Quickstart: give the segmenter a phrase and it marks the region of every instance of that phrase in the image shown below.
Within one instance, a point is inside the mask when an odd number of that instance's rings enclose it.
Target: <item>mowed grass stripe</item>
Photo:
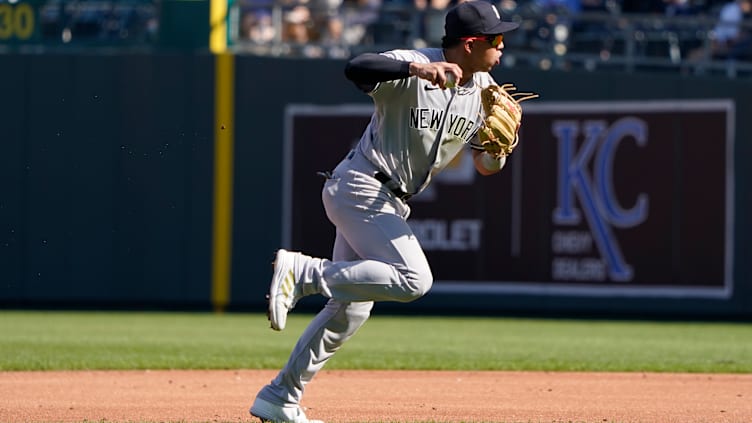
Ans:
[[[622,371],[752,373],[752,324],[712,322],[668,322],[456,317],[401,317],[375,314],[326,366],[330,369],[541,370],[546,371]],[[297,338],[313,315],[291,313],[286,330],[280,333],[270,331],[264,314],[224,313],[51,312],[33,311],[1,311],[0,316],[0,370],[137,369],[276,369],[282,367]]]

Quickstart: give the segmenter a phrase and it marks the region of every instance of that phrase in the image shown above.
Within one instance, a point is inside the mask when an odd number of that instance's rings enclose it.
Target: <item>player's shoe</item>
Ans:
[[[290,252],[284,249],[279,249],[276,254],[276,258],[273,264],[274,270],[268,296],[269,303],[268,308],[268,316],[271,323],[271,328],[275,330],[280,331],[284,329],[286,325],[287,314],[303,296],[302,288],[299,282],[300,272],[296,263],[304,259],[300,253]]]
[[[279,406],[257,397],[249,411],[251,415],[260,419],[262,423],[324,423],[323,421],[317,420],[308,420],[301,407],[297,405]]]

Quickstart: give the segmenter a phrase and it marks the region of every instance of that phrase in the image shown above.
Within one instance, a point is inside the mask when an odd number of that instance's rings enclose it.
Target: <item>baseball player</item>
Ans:
[[[504,45],[503,34],[519,25],[502,20],[497,9],[485,0],[469,0],[449,10],[445,19],[445,34],[441,47],[362,54],[350,60],[345,69],[345,76],[374,100],[375,111],[358,144],[328,176],[322,191],[322,199],[328,217],[337,228],[331,261],[281,249],[277,251],[269,294],[269,315],[272,329],[284,330],[288,313],[301,297],[317,294],[330,298],[325,307],[312,321],[298,340],[287,363],[277,376],[257,394],[249,413],[263,421],[309,423],[300,405],[305,386],[334,354],[367,320],[375,301],[411,302],[426,294],[433,282],[430,266],[418,241],[406,221],[410,212],[409,199],[427,186],[435,174],[440,171],[464,148],[471,147],[476,170],[483,175],[493,174],[504,168],[506,156],[487,153],[477,140],[484,113],[480,98],[481,88],[496,83],[488,72],[499,63]]]

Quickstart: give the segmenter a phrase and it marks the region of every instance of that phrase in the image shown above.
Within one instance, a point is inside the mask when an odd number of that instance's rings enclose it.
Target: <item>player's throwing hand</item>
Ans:
[[[448,88],[446,84],[452,80],[454,81],[462,81],[463,74],[462,69],[456,63],[442,62],[423,63],[413,62],[410,65],[410,75],[414,75],[421,79],[426,80],[443,89]]]

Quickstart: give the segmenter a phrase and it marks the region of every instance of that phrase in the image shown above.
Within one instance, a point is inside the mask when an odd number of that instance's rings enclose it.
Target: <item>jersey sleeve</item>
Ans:
[[[407,78],[397,79],[379,82],[369,94],[375,98],[385,99],[399,92],[403,92],[415,83],[417,77],[412,76]],[[380,54],[392,59],[409,63],[414,62],[428,63],[429,59],[423,54],[415,50],[391,50]]]
[[[349,61],[345,67],[345,76],[355,84],[359,88],[365,92],[370,92],[376,87],[378,83],[386,81],[403,79],[409,77],[409,70],[410,62],[380,54],[370,53],[365,53],[355,57]]]

